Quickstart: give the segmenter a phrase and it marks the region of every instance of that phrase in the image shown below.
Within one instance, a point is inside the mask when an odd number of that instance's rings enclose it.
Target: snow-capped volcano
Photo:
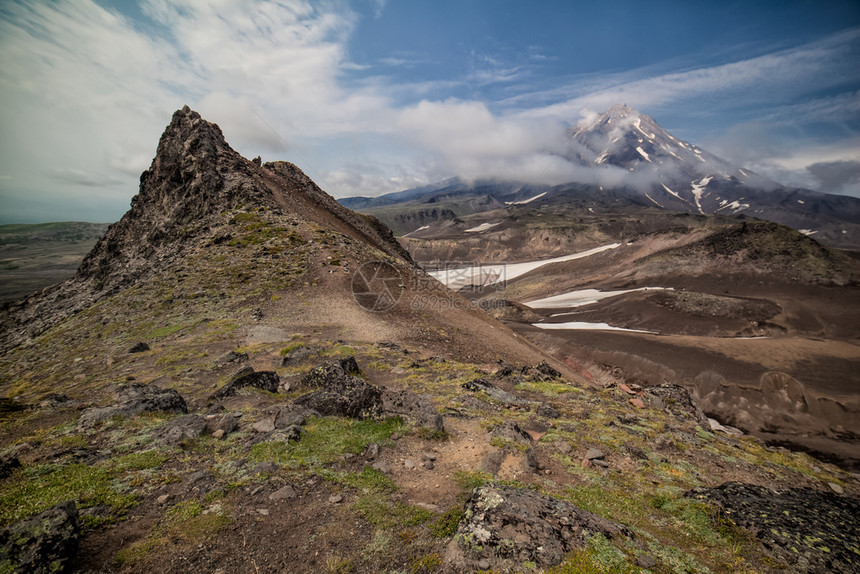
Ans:
[[[504,208],[509,210],[538,209],[543,205],[574,203],[588,210],[600,205],[614,209],[638,209],[644,206],[658,207],[669,211],[704,215],[745,216],[768,220],[787,225],[830,245],[856,249],[860,248],[860,199],[850,196],[826,194],[807,189],[787,187],[708,152],[667,132],[650,117],[624,105],[616,105],[606,110],[596,121],[569,129],[564,160],[588,168],[579,171],[580,179],[553,186],[525,180],[516,181],[490,179],[472,182],[455,178],[437,184],[372,198],[346,198],[340,201],[350,208],[376,214],[399,233],[413,232],[434,221],[448,221],[467,214]],[[385,207],[398,204],[404,205],[401,212]],[[557,150],[556,141],[546,147]]]
[[[632,173],[631,185],[641,190],[652,203],[671,209],[704,213],[738,213],[752,208],[746,201],[742,189],[771,190],[777,188],[778,184],[764,177],[739,167],[692,144],[675,137],[662,128],[650,117],[624,105],[616,105],[606,110],[594,123],[578,126],[570,131],[571,158],[592,165],[622,168]]]

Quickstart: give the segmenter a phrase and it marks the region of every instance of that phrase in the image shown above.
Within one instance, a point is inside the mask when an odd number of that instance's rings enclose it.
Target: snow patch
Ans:
[[[621,246],[621,243],[614,243],[569,255],[543,260],[509,264],[490,264],[444,269],[429,272],[428,274],[435,278],[450,288],[456,290],[471,285],[478,285],[489,286],[500,282],[509,281],[545,265],[573,260],[589,256]]]
[[[731,202],[725,200],[720,201],[720,206],[717,211],[725,209],[731,209],[733,213],[735,213],[741,210],[750,208],[750,204],[744,203],[740,203],[740,200],[736,200]],[[743,200],[743,198],[740,199]]]
[[[667,187],[665,184],[661,184],[662,186],[666,191],[680,200],[686,202],[686,200],[684,199],[676,192]]]
[[[713,178],[709,176],[703,178],[698,182],[691,182],[692,192],[694,196],[696,205],[700,213],[704,214],[701,204],[701,199],[704,192],[704,189]]]
[[[641,147],[637,146],[636,149],[637,151],[646,161],[651,162],[651,160],[649,156]]]
[[[650,139],[654,139],[656,135],[652,133],[648,133],[643,130],[640,125],[641,121],[638,117],[634,119],[633,124],[636,129],[641,133]]]
[[[656,287],[645,287],[633,289],[610,291],[600,291],[596,289],[590,289],[578,290],[524,303],[523,304],[531,308],[540,309],[567,308],[579,307],[596,303],[601,300],[622,295],[633,292],[655,290],[673,290],[672,288]]]
[[[487,223],[485,222],[475,227],[465,230],[465,232],[469,232],[474,233],[486,231],[502,223],[501,222],[491,223]]]
[[[802,200],[797,200],[797,203],[801,204],[805,204],[806,203]]]
[[[802,229],[798,231],[807,236],[810,236],[815,234],[818,233],[818,230]]]
[[[512,202],[505,202],[505,205],[523,205],[527,204],[544,196],[548,192],[544,192],[525,200]]]
[[[661,207],[662,209],[663,206],[651,197],[650,196],[647,192],[646,194],[645,194],[647,198],[659,207]]]
[[[605,330],[631,332],[649,334],[659,334],[658,332],[642,330],[630,329],[612,326],[605,323],[571,322],[563,323],[533,323],[532,326],[542,329],[551,330]]]

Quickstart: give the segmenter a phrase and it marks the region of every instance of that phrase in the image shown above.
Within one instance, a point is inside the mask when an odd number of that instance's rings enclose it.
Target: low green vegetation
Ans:
[[[333,462],[346,453],[358,454],[369,444],[373,442],[385,444],[394,432],[402,432],[407,428],[399,417],[379,421],[338,418],[314,418],[309,420],[305,427],[305,432],[299,442],[265,442],[254,446],[250,453],[251,459],[258,462],[267,461],[274,462],[292,468],[322,465]]]

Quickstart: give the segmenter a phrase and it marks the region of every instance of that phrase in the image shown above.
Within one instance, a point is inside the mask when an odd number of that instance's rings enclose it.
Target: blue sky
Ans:
[[[244,156],[292,160],[335,197],[387,193],[452,177],[537,179],[560,184],[580,172],[551,157],[569,127],[588,120],[615,103],[626,103],[649,115],[675,135],[783,183],[860,196],[860,5],[855,0],[803,1],[687,2],[446,0],[265,1],[199,0],[101,0],[13,1],[0,2],[0,146],[0,223],[60,220],[115,221],[127,210],[142,171],[149,166],[159,138],[173,111],[186,103],[222,127],[229,142]]]

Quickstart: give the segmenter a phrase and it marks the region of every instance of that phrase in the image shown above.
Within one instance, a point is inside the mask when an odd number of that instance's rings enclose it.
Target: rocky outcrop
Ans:
[[[255,388],[274,393],[277,392],[280,384],[280,377],[273,371],[255,371],[250,367],[245,367],[232,376],[228,383],[213,394],[211,398],[216,399],[220,399],[235,395],[240,390],[248,387]]]
[[[18,574],[58,574],[69,571],[69,564],[78,550],[80,531],[77,508],[74,502],[69,501],[53,507],[37,515],[20,521],[0,531],[0,571]]]
[[[608,538],[633,535],[627,528],[580,509],[569,503],[529,490],[491,484],[476,488],[465,505],[463,517],[447,550],[445,560],[452,567],[467,571],[495,569],[501,571],[514,567],[521,567],[524,562],[532,562],[541,567],[549,567],[560,563],[569,551],[584,546],[587,536],[604,536]]]
[[[325,416],[343,416],[362,419],[374,417],[382,411],[382,389],[366,382],[352,374],[359,372],[358,365],[353,357],[345,359],[330,361],[311,370],[302,380],[302,385],[318,389],[296,399],[294,404],[312,409]]]
[[[698,488],[688,492],[687,496],[704,500],[719,506],[724,516],[736,524],[751,531],[761,542],[767,553],[783,567],[779,571],[820,574],[841,573],[847,574],[860,571],[860,500],[810,488],[793,488],[778,493],[757,485],[730,482],[714,488]]]
[[[88,425],[117,416],[129,417],[145,412],[161,412],[181,414],[186,414],[188,410],[186,402],[182,396],[174,389],[162,389],[153,385],[132,384],[119,387],[116,393],[117,400],[114,404],[104,407],[97,407],[86,410],[82,415],[79,421],[79,425]]]

